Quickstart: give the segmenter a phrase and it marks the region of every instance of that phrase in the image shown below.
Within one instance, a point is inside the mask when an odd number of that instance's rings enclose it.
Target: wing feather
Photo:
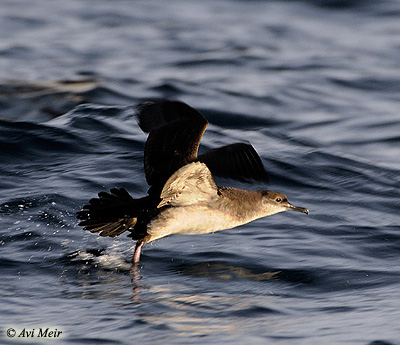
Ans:
[[[196,159],[199,145],[204,132],[208,124],[207,120],[197,111],[183,102],[173,101],[160,99],[156,100],[148,100],[138,105],[136,115],[138,119],[139,125],[142,130],[149,133],[145,146],[144,159],[144,165],[147,183],[159,192],[168,178],[179,168]]]
[[[261,159],[252,145],[244,143],[235,143],[208,152],[198,157],[197,160],[206,164],[212,173],[218,176],[239,180],[246,180],[251,179],[263,181],[268,181],[268,175],[264,168]]]
[[[164,206],[186,206],[208,201],[219,198],[218,189],[213,179],[210,171],[204,163],[195,162],[186,165],[174,173],[167,181],[161,193],[161,201],[157,207],[160,208]]]

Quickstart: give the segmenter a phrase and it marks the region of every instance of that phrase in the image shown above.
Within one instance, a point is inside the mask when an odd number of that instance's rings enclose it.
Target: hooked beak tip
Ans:
[[[289,204],[288,207],[288,209],[294,211],[304,213],[307,215],[309,215],[309,210],[306,208],[298,207],[291,204]]]

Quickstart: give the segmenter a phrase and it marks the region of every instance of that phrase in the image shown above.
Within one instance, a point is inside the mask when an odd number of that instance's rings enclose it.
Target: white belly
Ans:
[[[233,228],[244,223],[236,220],[231,216],[218,210],[212,210],[207,207],[200,207],[197,205],[195,206],[175,207],[166,209],[150,222],[147,227],[147,231],[150,236],[150,241],[173,234],[200,234],[213,232]]]

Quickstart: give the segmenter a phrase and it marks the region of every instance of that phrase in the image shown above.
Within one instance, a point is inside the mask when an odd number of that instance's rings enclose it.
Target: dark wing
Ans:
[[[199,156],[197,160],[206,164],[212,173],[218,176],[239,180],[246,180],[251,179],[264,181],[268,182],[268,176],[265,170],[260,157],[255,150],[252,145],[244,143],[236,143],[219,148],[211,151]]]
[[[137,105],[136,110],[136,115],[140,127],[145,133],[149,133],[168,124],[174,123],[187,120],[193,120],[201,122],[206,127],[208,123],[206,119],[196,110],[188,105],[180,101],[174,101],[166,99],[149,99]]]
[[[134,213],[137,208],[137,200],[134,200],[125,189],[121,188],[120,189],[114,188],[109,191],[111,193],[103,192],[98,193],[98,198],[94,198],[90,200],[88,205],[83,206],[82,210],[77,213],[77,218],[81,221],[78,225],[84,226],[84,230],[87,230],[91,232],[99,232],[100,236],[116,237],[122,233],[133,228],[137,221],[136,217],[132,216],[132,212]]]
[[[167,179],[179,168],[196,159],[199,145],[204,132],[208,124],[207,120],[197,111],[186,104],[178,101],[174,101],[158,99],[143,102],[138,106],[136,115],[138,119],[139,125],[142,130],[149,133],[145,146],[144,157],[144,166],[147,183],[151,186],[153,191],[159,193]]]

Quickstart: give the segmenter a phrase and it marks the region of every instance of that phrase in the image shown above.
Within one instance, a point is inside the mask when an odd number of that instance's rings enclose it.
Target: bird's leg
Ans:
[[[132,300],[135,302],[139,302],[139,286],[138,282],[139,278],[138,265],[140,258],[141,252],[141,248],[144,243],[143,241],[139,240],[136,244],[133,259],[132,268],[131,266],[132,281],[134,285],[133,292]]]
[[[134,266],[137,265],[140,259],[141,252],[141,248],[144,243],[143,241],[139,240],[136,244],[133,259],[133,264]]]

